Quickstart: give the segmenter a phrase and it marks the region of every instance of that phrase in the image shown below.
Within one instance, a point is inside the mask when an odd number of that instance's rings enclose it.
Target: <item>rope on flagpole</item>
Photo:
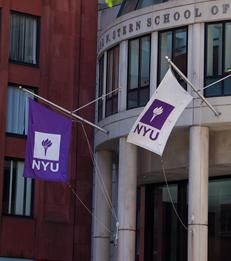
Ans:
[[[68,188],[71,189],[72,192],[75,196],[85,208],[92,217],[96,219],[96,221],[100,224],[111,234],[112,232],[99,218],[95,215],[94,214],[81,199],[78,195],[76,191],[74,189],[70,184],[67,184]]]
[[[181,71],[171,60],[167,55],[166,57],[165,57],[168,62],[180,76],[193,90],[199,97],[201,99],[202,99],[213,112],[216,117],[217,115],[217,117],[221,115],[221,113],[216,110],[205,98],[200,92],[201,91],[196,89],[196,88]]]
[[[118,218],[109,195],[102,177],[101,172],[96,159],[95,159],[92,147],[91,147],[89,139],[86,131],[84,126],[82,122],[80,122],[82,128],[87,142],[89,151],[90,153],[92,162],[95,167],[97,176],[98,176],[99,180],[102,183],[98,183],[100,184],[100,187],[109,206],[112,213],[116,221],[118,222]]]
[[[162,170],[166,185],[169,197],[170,200],[175,214],[179,221],[183,227],[184,229],[188,231],[189,230],[187,226],[184,223],[177,211],[173,201],[171,193],[169,187],[166,175],[164,164],[164,160],[161,156],[161,162]]]
[[[71,117],[79,120],[86,123],[91,126],[107,134],[110,132],[106,130],[85,119],[64,108],[44,98],[43,97],[36,94],[21,86],[19,86],[19,90],[20,89],[25,92],[26,92],[39,99],[59,110],[65,113],[69,116]]]

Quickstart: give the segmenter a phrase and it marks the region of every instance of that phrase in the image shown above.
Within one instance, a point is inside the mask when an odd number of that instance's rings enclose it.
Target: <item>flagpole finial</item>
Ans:
[[[166,59],[169,63],[171,61],[169,57],[167,56],[165,56]]]

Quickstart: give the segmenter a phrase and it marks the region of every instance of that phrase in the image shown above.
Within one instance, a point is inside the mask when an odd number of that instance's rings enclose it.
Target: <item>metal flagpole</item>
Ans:
[[[217,116],[217,117],[222,114],[216,110],[205,98],[200,92],[201,91],[196,89],[196,88],[188,79],[179,69],[171,60],[167,55],[166,57],[165,57],[168,62],[175,70],[181,77],[185,82],[189,84],[189,85],[193,90],[199,97],[200,98],[205,102],[210,109],[214,112],[215,116]]]
[[[43,101],[59,110],[71,116],[72,117],[77,119],[83,122],[84,122],[89,125],[107,134],[110,132],[106,130],[85,119],[64,108],[44,98],[32,92],[27,89],[26,89],[21,86],[19,86],[19,90],[20,89],[25,92],[26,92]]]

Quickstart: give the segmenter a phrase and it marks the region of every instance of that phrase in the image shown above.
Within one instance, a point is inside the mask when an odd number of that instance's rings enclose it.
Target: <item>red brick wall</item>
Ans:
[[[19,84],[36,87],[39,94],[68,109],[72,110],[86,103],[94,98],[95,92],[96,39],[97,11],[97,1],[87,0],[11,0],[0,1],[1,15],[0,50],[0,183],[0,212],[2,212],[2,196],[4,156],[24,159],[26,139],[6,136],[5,132],[7,83]],[[29,258],[41,261],[75,261],[90,261],[91,241],[91,217],[81,204],[64,184],[36,181],[35,186],[34,209],[34,215],[32,219],[0,216],[0,256],[8,256]],[[40,17],[40,44],[39,66],[35,67],[13,64],[8,62],[9,42],[9,14],[10,10],[36,15]],[[92,186],[92,168],[86,142],[80,124],[74,123],[73,127],[69,168],[70,181],[82,200],[91,208]],[[82,110],[81,115],[94,122],[94,106]],[[86,127],[91,141],[93,140],[93,129]]]

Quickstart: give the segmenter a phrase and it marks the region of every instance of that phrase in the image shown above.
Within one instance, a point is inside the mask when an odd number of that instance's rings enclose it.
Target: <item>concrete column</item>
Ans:
[[[119,173],[118,196],[118,207],[119,229],[119,237],[118,246],[117,261],[135,261],[135,241],[136,219],[136,197],[137,175],[137,148],[136,146],[126,142],[126,138],[122,137],[124,138],[120,138],[119,151]]]
[[[209,129],[206,127],[196,126],[190,127],[190,140],[189,163],[189,198],[188,221],[188,261],[207,261],[208,237],[208,166],[209,144]]]
[[[109,206],[102,191],[102,186],[98,177],[95,172],[94,179],[94,214],[97,218],[93,218],[94,222],[93,223],[93,250],[92,261],[108,261],[110,254],[110,234],[106,227],[111,229],[111,211]],[[108,151],[100,151],[96,153],[96,158],[101,174],[104,183],[107,191],[111,198],[112,182],[112,153]]]
[[[152,96],[155,91],[157,87],[157,71],[158,59],[157,61],[158,53],[158,32],[152,32],[151,37],[151,53],[150,70],[150,97]]]

